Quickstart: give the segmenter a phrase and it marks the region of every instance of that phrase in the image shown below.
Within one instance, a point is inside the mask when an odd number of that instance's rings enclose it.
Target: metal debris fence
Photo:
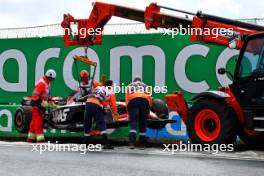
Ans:
[[[14,38],[26,38],[39,37],[58,36],[63,35],[63,30],[60,25],[61,24],[52,24],[48,25],[38,26],[33,27],[11,28],[4,28],[0,29],[0,37],[1,39]],[[154,30],[156,29],[146,30],[144,24],[142,23],[125,23],[127,24],[121,23],[123,24],[109,24],[105,26],[103,33],[106,34],[110,35],[131,34],[135,34],[156,33],[162,33],[163,29]],[[243,21],[249,23],[261,25],[263,26],[264,24],[264,18],[254,18],[252,19],[240,19],[238,20]]]

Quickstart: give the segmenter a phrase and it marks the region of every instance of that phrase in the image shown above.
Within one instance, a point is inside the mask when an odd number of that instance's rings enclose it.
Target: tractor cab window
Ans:
[[[253,75],[254,74],[264,74],[264,38],[256,38],[258,39],[253,39],[248,42],[241,61],[239,72],[239,77],[248,77]]]

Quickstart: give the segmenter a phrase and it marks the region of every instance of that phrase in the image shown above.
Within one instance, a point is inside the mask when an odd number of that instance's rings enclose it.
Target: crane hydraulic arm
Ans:
[[[124,18],[145,23],[146,28],[149,29],[153,28],[157,29],[158,27],[169,28],[177,28],[180,22],[184,27],[191,24],[191,20],[185,19],[179,17],[175,18],[171,16],[159,13],[160,9],[157,5],[153,3],[148,6],[145,11],[126,7],[115,5],[98,2],[93,4],[93,8],[88,19],[76,19],[69,14],[65,14],[63,21],[61,24],[64,30],[64,43],[66,46],[75,45],[87,45],[87,46],[95,44],[101,44],[102,36],[102,31],[104,27],[111,18],[113,16],[120,17]],[[78,35],[72,36],[71,33],[72,31],[71,26],[73,24],[78,26],[78,31],[75,33]],[[167,22],[164,23],[160,22],[161,17]],[[85,36],[81,30],[86,31]],[[91,31],[98,31],[101,30],[101,32],[93,32]]]
[[[155,2],[146,7],[145,11],[117,5],[95,2],[90,15],[88,19],[76,19],[69,14],[65,14],[61,25],[64,30],[64,42],[65,46],[78,45],[82,45],[87,46],[97,44],[101,44],[102,40],[102,32],[104,27],[111,18],[113,16],[120,17],[145,23],[146,29],[156,28],[164,28],[172,31],[180,28],[184,28],[189,30],[191,41],[203,41],[207,43],[213,43],[239,49],[242,47],[244,36],[264,31],[264,27],[233,20],[215,16],[202,13],[200,11],[195,14],[181,10],[171,8],[157,5]],[[170,14],[161,13],[160,9],[165,9],[184,14],[186,17],[168,15]],[[77,31],[73,37],[71,25],[77,25]],[[192,19],[188,18],[192,15]]]

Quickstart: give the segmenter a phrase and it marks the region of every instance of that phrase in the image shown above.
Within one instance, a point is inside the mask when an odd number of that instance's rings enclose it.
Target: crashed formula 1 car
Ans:
[[[84,87],[80,86],[81,84],[79,83],[79,90],[74,92],[68,96],[66,100],[58,97],[51,97],[49,101],[56,106],[54,107],[49,107],[44,110],[44,128],[60,129],[72,131],[74,132],[83,131],[84,112],[85,110],[85,95],[82,95],[82,91],[79,91]],[[173,120],[168,120],[168,110],[167,106],[164,101],[158,99],[154,99],[152,107],[147,120],[147,124],[149,128],[154,129],[159,129],[165,127],[166,124],[176,122]],[[32,114],[31,97],[25,97],[22,101],[22,106],[17,109],[15,113],[15,122],[14,122],[16,130],[21,133],[28,133]],[[128,116],[125,102],[119,101],[117,104],[118,114],[120,115],[118,119],[115,119],[110,109],[106,108],[105,111],[105,119],[107,128],[116,128],[126,126],[128,126]],[[90,60],[87,56],[87,49],[85,50],[86,56],[73,56],[75,63],[77,73],[78,71],[76,60],[94,67],[93,73],[92,73],[90,85],[84,88],[89,88],[88,92],[91,90],[97,64],[97,63]]]
[[[85,102],[81,102],[75,101],[80,94],[80,92],[76,92],[69,96],[67,100],[61,99],[63,98],[53,97],[51,101],[53,101],[57,105],[54,109],[48,107],[44,114],[44,128],[60,129],[72,131],[77,132],[83,131],[83,122],[84,118]],[[168,110],[167,106],[164,101],[158,99],[154,99],[152,107],[148,117],[147,124],[148,128],[155,129],[159,129],[164,128],[166,124],[176,122],[173,120],[168,120]],[[17,109],[15,113],[15,127],[18,132],[23,133],[27,133],[29,129],[31,118],[31,97],[25,97],[22,102],[22,106]],[[121,127],[128,126],[128,116],[126,108],[126,103],[118,100],[117,104],[118,112],[120,116],[118,120],[114,120],[114,118],[110,109],[106,109],[105,118],[107,128],[117,128]]]

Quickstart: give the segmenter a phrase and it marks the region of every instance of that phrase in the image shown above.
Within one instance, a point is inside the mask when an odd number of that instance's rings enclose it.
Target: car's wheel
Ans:
[[[250,147],[255,147],[264,146],[264,132],[256,132],[252,130],[249,130],[245,128],[240,128],[240,131],[239,129],[238,134],[240,138],[244,143]]]
[[[228,104],[223,101],[216,100],[212,99],[201,99],[194,103],[194,104],[191,108],[188,115],[187,122],[187,130],[190,138],[193,143],[204,144],[227,144],[234,143],[236,136],[236,132],[235,134],[236,128],[235,117]]]
[[[29,129],[32,116],[32,107],[30,106],[23,106],[21,107],[20,107],[16,110],[15,115],[14,121],[15,125],[15,128],[18,132],[23,133],[28,133]]]
[[[168,108],[166,104],[163,100],[159,99],[153,99],[152,104],[151,111],[155,113],[158,117],[164,119],[168,119],[168,116],[169,112]]]

